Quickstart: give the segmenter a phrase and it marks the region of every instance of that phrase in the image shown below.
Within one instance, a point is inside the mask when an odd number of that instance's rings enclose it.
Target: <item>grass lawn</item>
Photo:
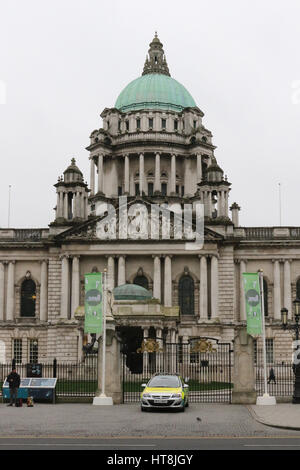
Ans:
[[[190,380],[188,384],[189,384],[189,392],[199,391],[220,390],[225,389],[229,389],[233,388],[233,384],[228,382],[222,382],[212,381],[207,383]],[[141,387],[142,383],[147,383],[149,379],[145,379],[145,380],[137,382],[124,382],[123,387],[124,392],[141,392],[143,388]]]

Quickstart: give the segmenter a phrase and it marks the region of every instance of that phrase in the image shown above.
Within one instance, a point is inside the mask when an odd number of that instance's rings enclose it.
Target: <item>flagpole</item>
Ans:
[[[263,358],[264,378],[264,394],[268,394],[267,385],[267,373],[266,352],[266,348],[265,327],[265,318],[264,303],[264,299],[263,278],[263,271],[259,270],[260,291],[261,293],[261,302],[262,322],[262,331],[263,351]]]
[[[263,358],[264,380],[264,393],[262,397],[261,396],[257,397],[256,405],[275,405],[276,401],[275,397],[269,395],[267,388],[267,371],[266,352],[266,348],[265,325],[265,321],[264,300],[263,277],[263,269],[258,270],[259,277],[260,291],[261,304],[262,326],[262,331],[263,353]]]
[[[103,325],[102,346],[102,392],[100,396],[105,397],[105,381],[106,353],[106,270],[104,270],[103,277]]]
[[[107,397],[105,393],[106,364],[106,321],[107,299],[107,271],[105,268],[102,277],[103,281],[102,284],[103,300],[102,305],[103,303],[102,314],[102,323],[103,327],[102,334],[102,368],[101,393],[99,396],[95,396],[93,400],[93,405],[113,405],[112,397]]]

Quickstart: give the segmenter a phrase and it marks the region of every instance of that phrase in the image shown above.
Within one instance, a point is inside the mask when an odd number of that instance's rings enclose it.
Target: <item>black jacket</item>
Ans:
[[[9,384],[9,388],[19,388],[20,384],[20,375],[15,372],[12,372],[8,375],[7,380]]]

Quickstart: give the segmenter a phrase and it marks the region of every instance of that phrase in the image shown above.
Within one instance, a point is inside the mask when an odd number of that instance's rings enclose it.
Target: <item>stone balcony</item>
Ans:
[[[29,243],[36,242],[40,242],[48,238],[49,234],[49,229],[32,229],[0,229],[0,243],[5,241],[16,242],[24,242]]]
[[[292,240],[300,240],[300,227],[238,227],[234,229],[234,237],[243,239],[248,240]]]

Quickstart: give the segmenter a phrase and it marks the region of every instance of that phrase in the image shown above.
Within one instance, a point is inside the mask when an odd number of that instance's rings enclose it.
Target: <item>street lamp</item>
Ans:
[[[300,299],[296,298],[293,302],[294,309],[295,315],[294,317],[295,323],[291,324],[288,324],[288,311],[286,308],[282,308],[281,310],[282,328],[285,330],[289,329],[295,331],[295,338],[297,342],[299,340],[299,331],[300,325],[299,327],[300,313]],[[295,375],[294,390],[293,399],[293,403],[300,404],[300,355],[297,351],[300,349],[298,343],[296,343],[295,351],[293,357],[293,370]]]

